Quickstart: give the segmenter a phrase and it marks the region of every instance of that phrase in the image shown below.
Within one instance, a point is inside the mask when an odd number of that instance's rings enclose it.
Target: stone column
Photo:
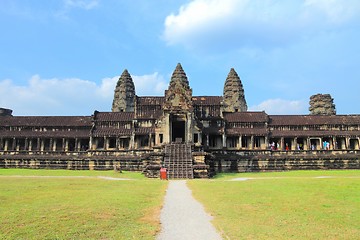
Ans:
[[[29,151],[28,146],[29,148],[29,142],[28,138],[25,138],[25,143],[24,150]]]
[[[250,149],[254,149],[254,137],[252,134],[250,141]]]
[[[167,113],[165,116],[165,122],[163,126],[165,126],[164,129],[165,131],[163,133],[163,143],[171,143],[171,128],[172,128],[170,120],[170,114]]]
[[[40,146],[40,151],[43,152],[44,150],[44,139],[39,140],[41,141]]]
[[[132,150],[133,148],[134,150],[135,144],[135,133],[133,132],[130,138],[129,148]]]
[[[11,150],[15,150],[16,148],[16,144],[17,146],[16,142],[16,138],[13,138]]]
[[[0,150],[3,150],[4,148],[3,138],[1,136],[0,138]]]
[[[40,151],[41,149],[41,139],[39,138],[37,138],[37,147],[36,151]]]
[[[323,145],[323,139],[321,138],[319,138],[321,150],[324,150]]]
[[[8,151],[9,140],[7,139],[5,139],[4,150],[4,151]]]
[[[32,151],[32,149],[33,139],[31,139],[29,140],[28,151]]]
[[[333,141],[332,146],[334,150],[337,150],[338,148],[336,141],[336,137],[333,137],[332,140]]]
[[[65,139],[65,152],[68,152],[69,148],[69,140],[67,139]]]
[[[119,137],[116,137],[116,147],[115,145],[116,150],[119,150],[120,148],[120,141]]]
[[[265,140],[264,138],[265,144],[265,150],[268,150],[269,148],[269,143],[268,136],[265,136]]]
[[[152,135],[150,132],[149,136],[148,147],[152,147]]]
[[[237,148],[237,149],[241,149],[242,147],[242,137],[240,134],[239,138],[239,142]]]
[[[346,144],[345,149],[348,150],[349,150],[350,146],[350,137],[346,137],[345,140]]]
[[[284,141],[284,137],[281,137],[280,140],[280,150],[283,151],[285,150]]]
[[[308,136],[306,139],[306,143],[307,147],[306,145],[307,148],[304,150],[311,150],[311,144],[310,139]]]
[[[50,152],[53,148],[53,138],[50,138],[49,143],[49,150]]]
[[[297,137],[295,137],[293,141],[294,141],[293,147],[294,145],[293,150],[298,150],[297,145]]]
[[[225,147],[226,149],[226,136],[224,132],[222,135],[222,141],[223,145],[222,143],[224,149]]]
[[[104,150],[107,150],[109,147],[109,142],[107,137],[104,137]]]
[[[184,142],[187,143],[193,142],[192,125],[192,114],[190,113],[189,112],[186,116],[187,120],[186,123],[187,121],[186,135],[186,139],[184,139]]]
[[[76,151],[81,151],[82,150],[81,147],[81,139],[77,138],[75,139]]]
[[[57,146],[57,139],[55,139],[57,138],[53,139],[52,151],[56,151],[57,149],[56,150]]]
[[[90,136],[89,143],[89,148],[87,149],[91,150],[95,149],[93,147],[93,138],[94,137]]]

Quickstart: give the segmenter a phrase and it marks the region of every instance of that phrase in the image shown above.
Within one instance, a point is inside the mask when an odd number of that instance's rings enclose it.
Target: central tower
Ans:
[[[192,90],[189,86],[189,83],[186,75],[180,63],[178,63],[172,75],[168,90],[165,90],[165,99],[163,108],[167,131],[166,137],[169,143],[172,142],[180,142],[187,143],[192,142],[193,112],[192,94]]]

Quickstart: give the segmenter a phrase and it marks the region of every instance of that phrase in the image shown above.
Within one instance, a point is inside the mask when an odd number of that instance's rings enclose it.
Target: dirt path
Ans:
[[[203,206],[193,198],[191,191],[187,186],[185,180],[174,180],[169,182],[169,184],[165,198],[164,206],[161,212],[160,221],[161,219],[162,230],[156,240],[185,240],[189,239],[194,240],[215,240],[222,239],[219,233],[215,229],[209,221],[213,218],[204,211]]]

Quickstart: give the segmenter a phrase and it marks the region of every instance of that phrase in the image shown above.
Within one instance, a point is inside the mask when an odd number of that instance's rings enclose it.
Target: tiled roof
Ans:
[[[264,136],[268,134],[268,132],[266,128],[229,128],[231,129],[226,129],[226,134],[230,136],[233,135],[243,135],[247,136],[251,135],[260,136]]]
[[[234,113],[224,113],[224,119],[228,122],[251,123],[249,122],[256,123],[263,123],[268,121],[268,115],[264,112],[236,112]]]
[[[95,121],[116,121],[121,122],[119,121],[126,122],[131,122],[134,118],[134,112],[97,112],[95,116]]]
[[[135,134],[138,135],[147,135],[151,133],[155,133],[155,128],[153,127],[143,127],[139,128],[136,128],[135,130]]]
[[[30,130],[22,131],[12,131],[4,130],[0,131],[0,136],[5,138],[7,137],[14,138],[12,137],[27,138],[38,138],[36,137],[43,138],[88,138],[90,135],[90,129],[88,130],[82,130],[62,131],[28,131]]]
[[[223,134],[224,131],[222,127],[207,127],[209,128],[204,128],[203,131],[203,133],[208,134]]]
[[[221,105],[223,98],[222,96],[193,96],[192,99],[194,105]]]
[[[130,136],[132,133],[132,129],[118,128],[97,128],[93,131],[92,135],[95,137],[100,137],[109,136],[107,137],[116,136]]]
[[[8,127],[9,126],[40,126],[44,127],[53,126],[55,127],[60,126],[73,126],[77,127],[86,126],[91,126],[91,116],[6,116],[4,117],[0,117],[0,126]]]
[[[269,125],[283,125],[287,126],[292,125],[345,125],[360,125],[360,115],[334,115],[330,116],[316,115],[269,115],[270,120]]]
[[[327,137],[336,136],[340,137],[351,136],[359,136],[360,132],[360,131],[333,131],[335,130],[328,131],[326,130],[322,131],[318,130],[314,131],[313,130],[303,131],[293,131],[285,130],[287,131],[278,130],[274,130],[271,132],[271,136],[276,137]]]

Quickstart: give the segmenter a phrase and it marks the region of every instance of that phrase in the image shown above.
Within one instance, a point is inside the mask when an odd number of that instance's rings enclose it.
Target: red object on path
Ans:
[[[161,168],[160,171],[160,179],[163,180],[167,180],[167,169],[165,168]]]

